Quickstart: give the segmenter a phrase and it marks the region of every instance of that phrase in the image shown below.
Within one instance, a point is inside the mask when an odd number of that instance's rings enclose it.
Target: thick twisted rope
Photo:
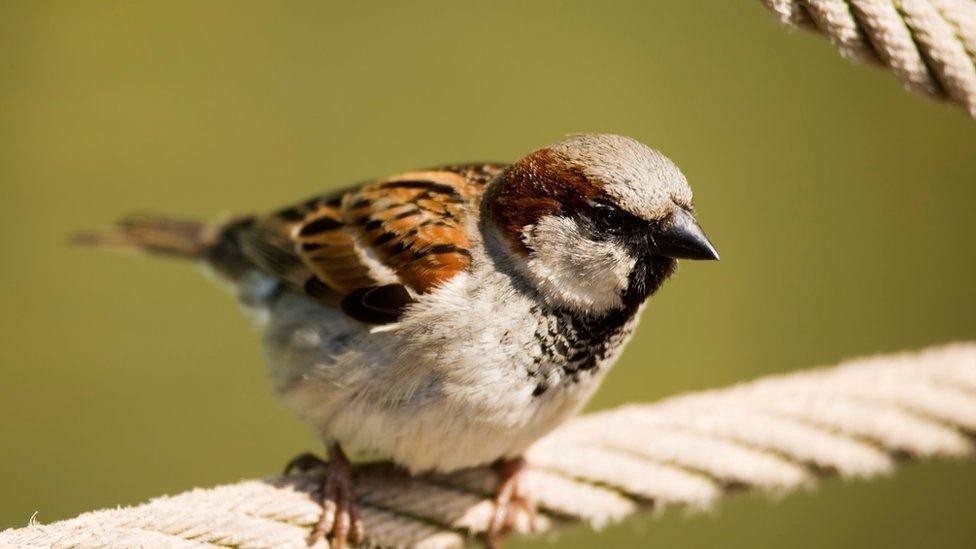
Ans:
[[[825,474],[862,478],[888,473],[904,458],[973,456],[976,427],[976,344],[958,344],[912,353],[861,359],[835,367],[770,377],[724,389],[682,396],[649,405],[633,405],[578,418],[536,444],[528,454],[530,488],[543,513],[537,525],[541,530],[577,520],[598,527],[643,510],[678,505],[695,510],[708,508],[725,495],[744,488],[777,493],[808,487]],[[69,520],[0,532],[1,547],[95,548],[100,547],[305,547],[305,538],[321,510],[314,494],[317,482],[310,475],[247,481],[160,498],[139,506],[90,512]],[[359,468],[356,491],[370,546],[438,548],[461,547],[485,531],[491,516],[494,474],[486,468],[412,478],[386,465],[376,464]]]
[[[976,0],[762,0],[786,24],[818,31],[826,35],[845,57],[881,64],[893,71],[908,89],[937,98],[948,99],[966,109],[972,117],[976,117]]]

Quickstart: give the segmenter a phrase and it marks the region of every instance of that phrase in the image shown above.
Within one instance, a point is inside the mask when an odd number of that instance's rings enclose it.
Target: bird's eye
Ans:
[[[601,202],[591,201],[589,203],[592,209],[594,220],[606,230],[615,231],[622,229],[626,219],[626,215],[619,209],[613,205]]]

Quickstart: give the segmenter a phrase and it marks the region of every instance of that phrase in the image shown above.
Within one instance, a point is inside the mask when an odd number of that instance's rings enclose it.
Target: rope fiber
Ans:
[[[901,459],[973,456],[976,430],[976,342],[851,361],[838,366],[773,376],[727,388],[674,397],[654,404],[630,405],[577,418],[535,444],[527,454],[529,490],[542,511],[535,527],[542,531],[581,521],[597,528],[639,512],[680,506],[697,512],[712,507],[721,497],[745,489],[775,494],[811,487],[819,477],[868,478],[891,472]],[[132,507],[96,511],[47,525],[34,524],[0,532],[0,546],[74,548],[174,547],[301,548],[321,511],[315,493],[318,484],[313,476],[295,475],[195,490]],[[496,475],[488,468],[412,478],[385,464],[368,464],[359,467],[355,490],[370,546],[439,549],[465,546],[486,530],[493,510],[491,497]],[[528,530],[528,519],[524,516],[518,530]]]
[[[900,459],[973,456],[976,430],[976,344],[970,343],[852,361],[839,366],[765,378],[729,388],[675,397],[655,404],[626,406],[577,418],[534,445],[527,454],[529,490],[540,508],[536,532],[581,521],[597,528],[639,512],[679,506],[695,511],[711,508],[723,496],[746,489],[776,494],[811,487],[819,477],[868,478],[891,472]],[[49,525],[35,524],[0,532],[1,547],[104,548],[146,547],[183,548],[304,548],[311,528],[321,514],[315,477],[299,475],[241,482],[159,498],[138,506],[95,511]],[[888,67],[911,91],[955,102],[976,118],[976,0],[762,0],[785,24],[826,34],[843,56]],[[459,548],[477,539],[490,522],[495,475],[488,467],[412,478],[386,464],[367,464],[357,468],[356,495],[369,547]],[[530,523],[525,516],[516,526],[525,534]]]
[[[845,57],[882,65],[892,71],[908,89],[935,98],[949,100],[963,107],[972,117],[976,117],[976,0],[761,0],[769,9],[776,13],[781,21],[791,26],[813,30],[826,35]]]

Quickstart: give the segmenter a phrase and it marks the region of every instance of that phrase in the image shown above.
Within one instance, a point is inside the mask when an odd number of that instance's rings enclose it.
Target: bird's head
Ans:
[[[656,291],[674,269],[677,259],[715,260],[720,258],[693,216],[692,192],[683,174],[666,156],[633,139],[609,134],[580,134],[533,152],[511,165],[489,189],[485,213],[511,251],[517,270],[552,303],[584,314],[599,314],[634,306]]]

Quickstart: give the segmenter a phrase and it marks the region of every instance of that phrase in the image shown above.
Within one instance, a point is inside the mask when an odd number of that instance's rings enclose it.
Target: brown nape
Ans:
[[[519,160],[504,172],[493,194],[490,213],[495,223],[517,251],[527,255],[528,251],[522,239],[522,231],[525,226],[533,224],[546,215],[569,211],[582,206],[589,200],[607,198],[602,182],[589,179],[579,167],[570,164],[549,149],[540,149]]]

